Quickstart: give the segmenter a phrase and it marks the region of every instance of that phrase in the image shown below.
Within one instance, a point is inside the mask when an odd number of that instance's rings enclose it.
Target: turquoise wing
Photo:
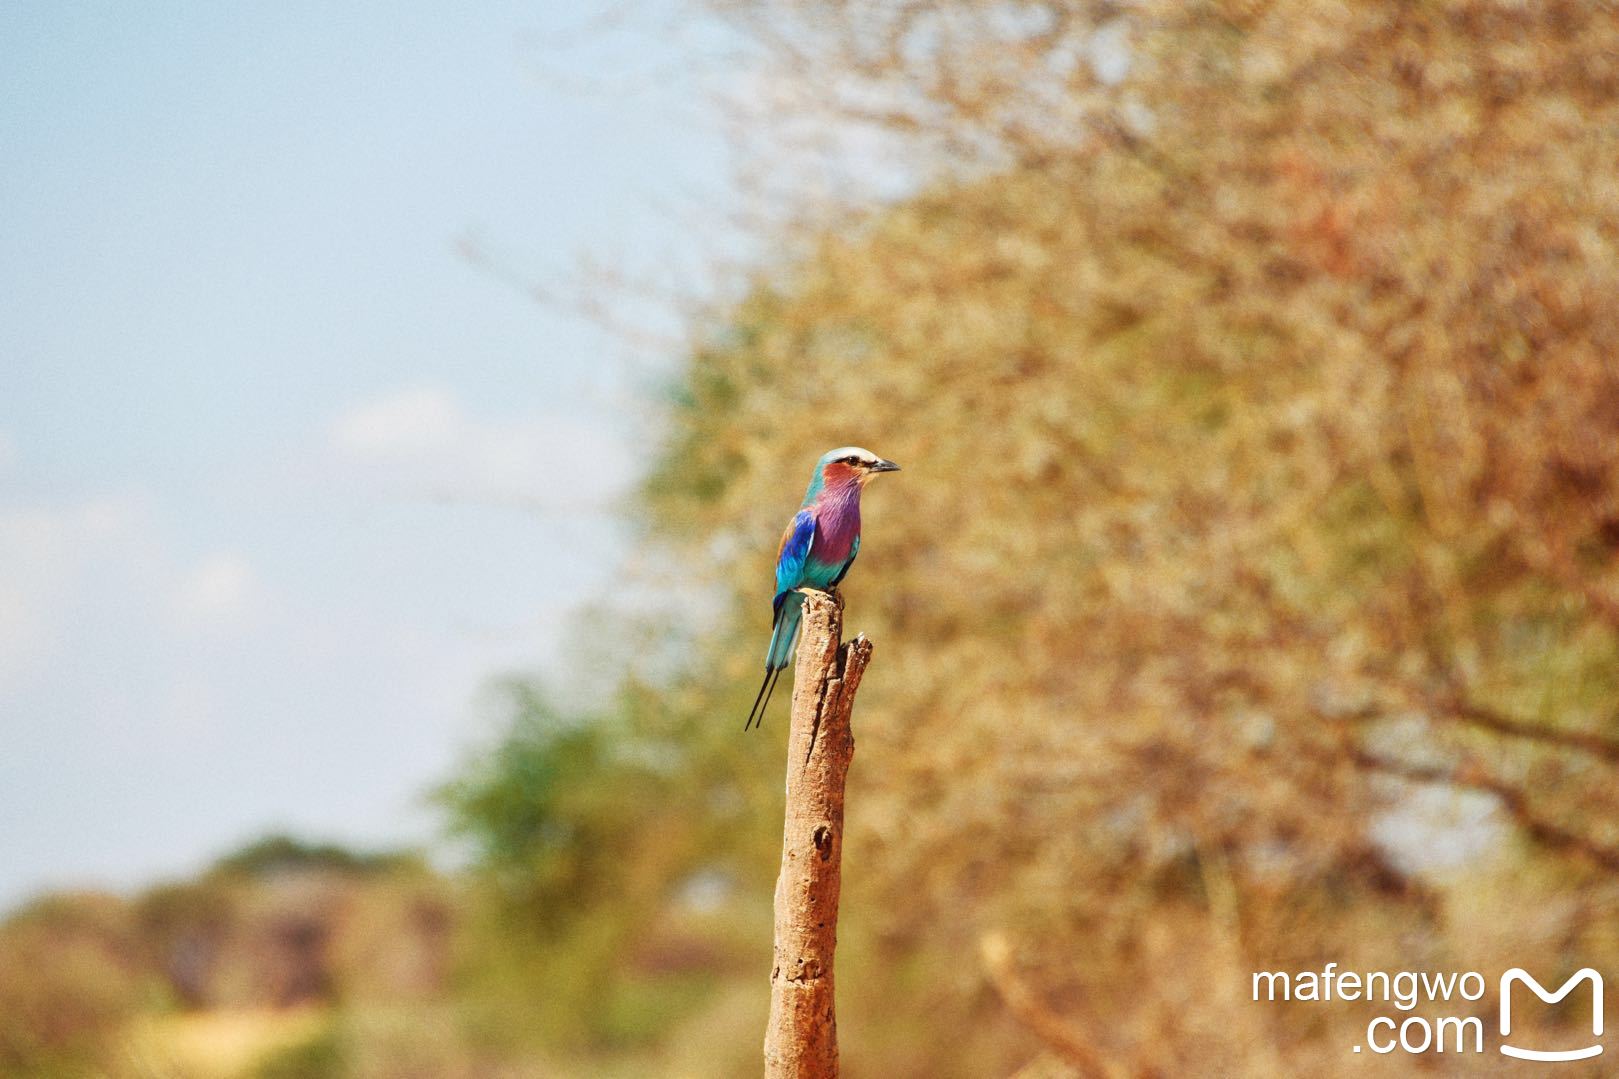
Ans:
[[[779,607],[783,595],[805,584],[804,573],[814,538],[816,524],[814,514],[807,508],[796,514],[783,536],[778,554],[775,579],[776,590],[775,604]]]

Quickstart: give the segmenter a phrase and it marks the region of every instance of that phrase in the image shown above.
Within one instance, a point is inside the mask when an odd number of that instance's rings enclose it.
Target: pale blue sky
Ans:
[[[565,272],[582,253],[655,265],[700,255],[677,205],[711,203],[725,191],[726,154],[693,81],[674,75],[691,40],[655,31],[589,29],[590,4],[96,4],[54,1],[0,6],[0,584],[0,904],[49,885],[130,884],[192,868],[227,846],[275,826],[364,843],[430,835],[420,797],[482,730],[475,695],[489,675],[554,659],[561,612],[603,593],[623,545],[608,510],[636,467],[634,381],[614,359],[621,346],[585,322],[539,305],[456,254],[457,238],[475,232],[536,278]]]

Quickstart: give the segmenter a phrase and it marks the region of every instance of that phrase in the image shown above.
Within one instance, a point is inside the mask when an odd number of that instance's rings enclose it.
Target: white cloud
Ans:
[[[333,441],[339,448],[360,458],[372,460],[396,459],[441,450],[452,443],[467,426],[467,419],[453,395],[444,389],[431,387],[410,387],[354,408],[338,420],[333,429]]]
[[[86,581],[115,564],[136,566],[137,576],[151,569],[154,549],[150,508],[143,495],[131,493],[68,504],[0,507],[0,633],[0,693],[67,646],[72,612]]]
[[[454,393],[441,387],[410,386],[363,403],[339,417],[330,429],[330,444],[345,465],[358,470],[363,481],[401,493],[455,500],[517,502],[562,510],[580,510],[598,507],[623,488],[634,472],[630,452],[605,422],[559,413],[540,413],[494,418],[471,415]]]
[[[238,629],[249,620],[262,604],[263,588],[250,565],[239,554],[219,553],[204,559],[181,579],[175,598],[175,610],[183,626],[194,629]]]

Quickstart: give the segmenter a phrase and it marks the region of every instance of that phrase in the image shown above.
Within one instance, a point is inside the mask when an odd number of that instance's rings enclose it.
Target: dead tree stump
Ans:
[[[841,599],[825,593],[806,590],[802,635],[798,646],[788,743],[785,822],[781,868],[775,892],[774,961],[771,977],[771,1007],[764,1048],[766,1076],[776,1079],[825,1079],[839,1075],[834,996],[834,959],[841,878],[845,782],[854,747],[850,718],[855,695],[873,647],[863,636],[841,645]]]

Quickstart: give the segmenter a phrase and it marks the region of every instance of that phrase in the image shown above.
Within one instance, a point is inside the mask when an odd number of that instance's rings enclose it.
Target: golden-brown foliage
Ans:
[[[802,259],[776,268],[694,355],[661,468],[646,486],[654,527],[681,561],[735,595],[740,623],[759,636],[772,539],[811,462],[827,445],[865,443],[907,469],[869,492],[865,552],[846,586],[852,620],[884,647],[863,699],[848,860],[891,939],[962,956],[986,933],[1008,931],[1015,968],[1080,1038],[1144,1068],[1302,1072],[1337,1065],[1354,1034],[1280,1025],[1245,1000],[1247,971],[1332,958],[1357,965],[1484,969],[1515,954],[1613,959],[1619,777],[1619,358],[1619,15],[1603,4],[878,4],[758,0],[724,5],[775,67],[858,121],[961,165],[915,198],[816,234]],[[757,657],[730,638],[723,662],[742,693]],[[1472,920],[1478,906],[1557,911],[1545,920]],[[957,1007],[971,1008],[983,968],[957,962]],[[1104,27],[1129,70],[1086,61]],[[1433,808],[1475,812],[1467,826],[1430,822]]]

